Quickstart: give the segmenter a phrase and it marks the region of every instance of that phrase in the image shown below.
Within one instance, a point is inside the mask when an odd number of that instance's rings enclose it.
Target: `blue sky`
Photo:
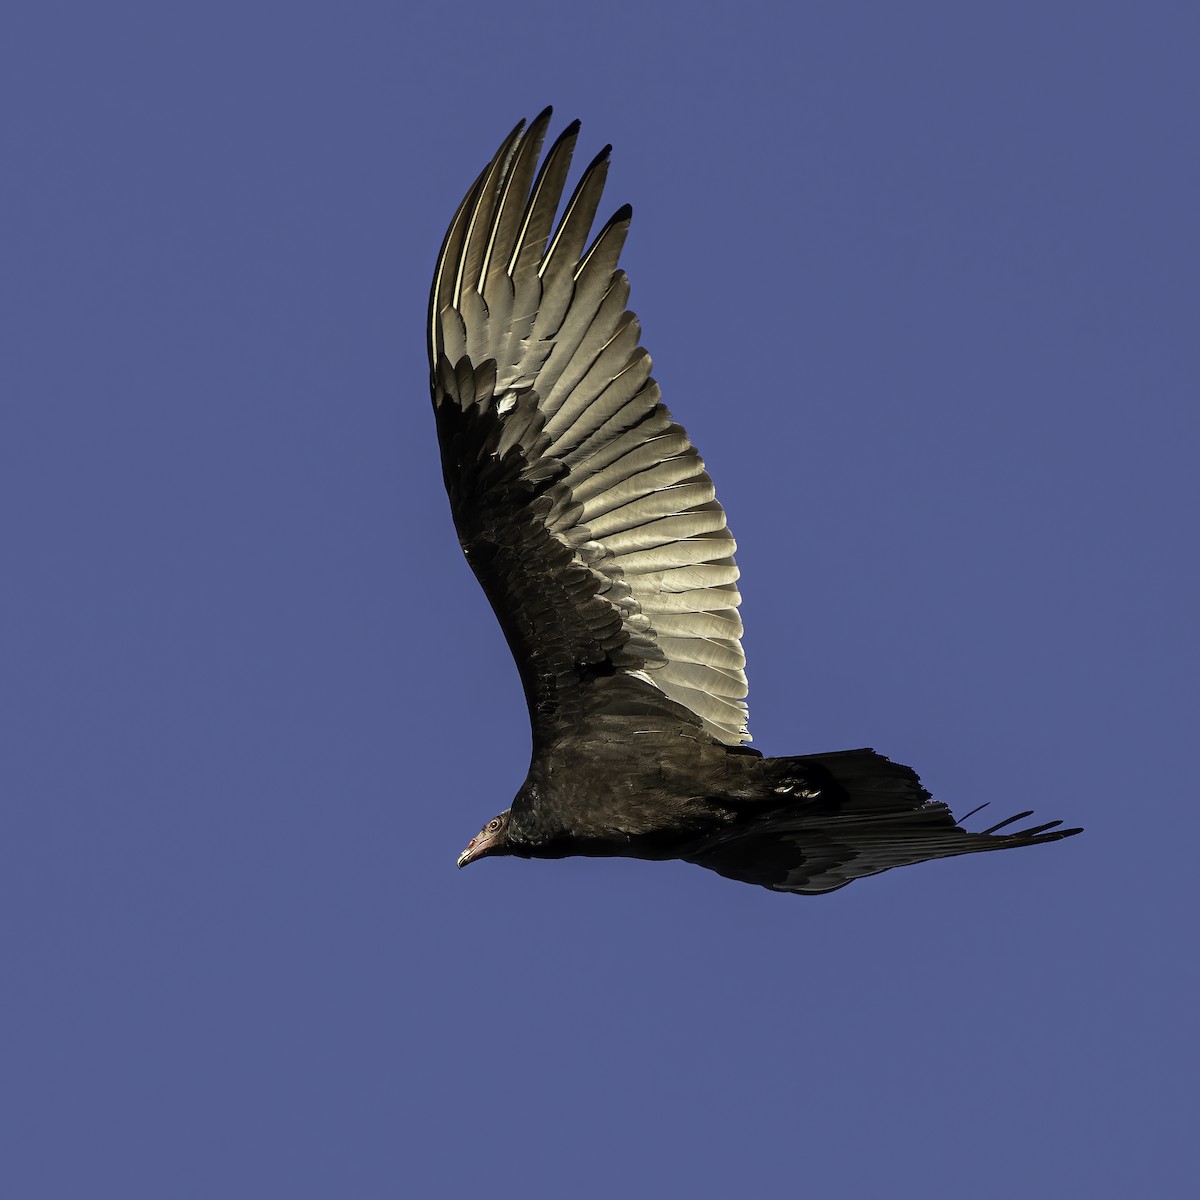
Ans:
[[[1197,498],[1197,15],[1190,4],[649,5],[641,8],[466,1],[458,5],[28,5],[8,9],[0,42],[3,184],[0,692],[0,1191],[11,1197],[555,1197],[789,1195],[1174,1197],[1194,1178]],[[705,455],[739,544],[755,745],[777,755],[868,745],[909,764],[960,814],[986,800],[998,817],[1026,807],[1088,828],[1070,843],[896,871],[820,899],[780,897],[680,864],[491,861],[456,873],[454,856],[519,787],[529,755],[524,701],[501,635],[454,542],[428,403],[423,325],[432,263],[454,205],[510,126],[548,103],[584,123],[579,156],[615,144],[604,213],[631,201],[634,223],[623,261],[666,400]]]

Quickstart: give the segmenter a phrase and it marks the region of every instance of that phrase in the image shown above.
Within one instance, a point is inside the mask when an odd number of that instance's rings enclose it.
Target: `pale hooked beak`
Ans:
[[[471,840],[466,848],[459,856],[457,860],[457,867],[460,868],[488,854],[504,841],[504,831],[503,826],[497,830],[490,832],[485,828]]]
[[[465,850],[460,854],[457,860],[457,867],[460,869],[471,862],[485,855],[490,848],[492,839],[485,838],[481,833],[472,839]]]

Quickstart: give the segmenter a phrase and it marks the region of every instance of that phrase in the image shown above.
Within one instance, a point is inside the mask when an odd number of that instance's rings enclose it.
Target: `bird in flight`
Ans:
[[[1055,821],[1011,831],[1029,812],[972,833],[923,788],[915,772],[868,749],[768,758],[749,748],[735,544],[701,457],[661,400],[618,262],[633,210],[624,205],[588,243],[604,184],[611,146],[592,159],[555,223],[579,129],[569,124],[538,165],[551,114],[548,108],[527,127],[523,121],[510,133],[457,208],[436,262],[429,311],[431,386],[445,484],[461,546],[499,620],[521,676],[532,726],[532,755],[527,777],[509,808],[489,821],[457,860],[460,867],[486,856],[557,858],[573,855],[679,859],[780,892],[818,895],[891,868],[932,859],[1050,842],[1080,832]]]

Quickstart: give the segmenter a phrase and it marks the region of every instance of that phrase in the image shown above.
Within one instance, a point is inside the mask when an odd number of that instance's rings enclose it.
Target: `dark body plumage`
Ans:
[[[914,772],[868,750],[768,759],[742,745],[748,740],[734,543],[702,460],[660,401],[618,260],[632,212],[620,208],[585,251],[606,174],[608,147],[587,167],[558,224],[554,223],[579,125],[570,125],[537,167],[550,110],[511,133],[461,204],[444,241],[429,303],[432,390],[446,486],[462,547],[497,615],[521,674],[532,723],[533,753],[528,777],[509,810],[489,822],[460,858],[460,865],[491,853],[554,858],[576,854],[685,859],[726,876],[783,891],[818,894],[888,868],[939,857],[1053,841],[1076,832],[1053,822],[1015,833],[967,832],[922,787]]]

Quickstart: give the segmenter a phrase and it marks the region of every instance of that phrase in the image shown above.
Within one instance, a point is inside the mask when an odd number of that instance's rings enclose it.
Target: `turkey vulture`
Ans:
[[[633,210],[622,206],[587,245],[604,183],[610,146],[592,161],[554,224],[580,125],[572,122],[538,164],[551,113],[548,108],[528,126],[518,124],[465,195],[445,237],[434,273],[429,312],[431,385],[444,477],[461,546],[498,618],[520,672],[533,728],[529,774],[509,809],[489,821],[457,860],[460,867],[488,855],[552,858],[579,855],[682,860],[780,892],[819,894],[894,867],[947,856],[1050,842],[1078,832],[1054,821],[1013,832],[999,832],[1032,814],[1022,813],[980,832],[968,832],[923,788],[915,772],[868,749],[772,758],[749,749],[735,545],[702,459],[662,403],[618,261]]]

